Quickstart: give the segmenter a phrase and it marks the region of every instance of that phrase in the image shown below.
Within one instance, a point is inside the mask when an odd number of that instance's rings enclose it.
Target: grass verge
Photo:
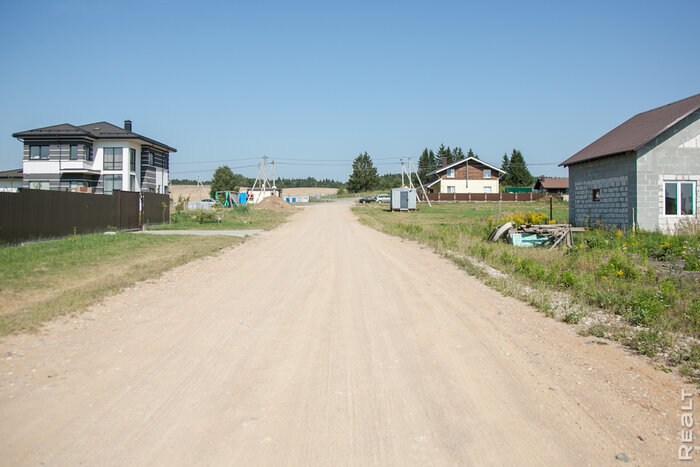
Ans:
[[[268,230],[282,223],[290,214],[289,212],[282,212],[259,209],[252,209],[245,205],[232,208],[223,208],[208,210],[176,211],[171,214],[171,223],[150,227],[149,230],[190,230],[194,229],[211,230],[238,230],[261,229]]]
[[[139,281],[154,277],[171,268],[200,257],[213,254],[222,249],[240,243],[242,239],[234,237],[213,236],[203,237],[179,236],[153,236],[119,233],[115,235],[94,234],[0,249],[0,304],[0,335],[36,331],[45,321],[77,311]]]
[[[380,206],[365,206],[353,208],[361,222],[378,230],[427,244],[501,292],[525,300],[549,316],[579,327],[580,334],[616,340],[640,353],[679,368],[680,372],[698,383],[700,374],[700,278],[700,235],[693,229],[675,236],[646,232],[636,233],[595,229],[574,236],[575,247],[571,249],[518,248],[502,243],[488,243],[486,239],[493,226],[505,220],[524,222],[528,220],[549,221],[549,199],[523,203],[502,203],[499,216],[499,203],[465,203],[424,206],[415,213],[393,213]],[[566,222],[568,218],[568,205],[562,202],[554,202],[553,219]]]

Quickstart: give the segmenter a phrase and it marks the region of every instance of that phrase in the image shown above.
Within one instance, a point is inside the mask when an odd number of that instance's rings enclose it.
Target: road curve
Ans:
[[[4,465],[351,465],[355,466],[502,465],[614,465],[622,452],[635,464],[664,465],[675,461],[680,429],[681,381],[614,345],[592,345],[571,327],[547,318],[520,302],[500,295],[422,246],[379,233],[357,223],[346,202],[313,205],[300,210],[290,222],[213,257],[197,260],[109,298],[80,315],[51,323],[38,335],[10,336],[0,341],[0,463]]]

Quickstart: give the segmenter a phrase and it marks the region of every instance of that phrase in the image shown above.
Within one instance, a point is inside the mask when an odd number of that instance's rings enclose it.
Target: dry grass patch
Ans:
[[[0,335],[36,330],[45,321],[77,311],[138,281],[154,277],[171,268],[199,257],[213,254],[222,249],[240,243],[242,239],[234,237],[151,236],[120,233],[110,236],[99,234],[74,237],[65,239],[4,248],[0,249],[0,304]]]

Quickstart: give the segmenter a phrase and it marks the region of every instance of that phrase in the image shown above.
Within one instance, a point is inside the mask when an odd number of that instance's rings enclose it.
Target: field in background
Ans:
[[[299,196],[306,196],[315,197],[316,195],[327,196],[333,196],[338,192],[337,188],[330,188],[300,187],[298,188],[286,188],[282,190],[282,195]],[[190,201],[197,201],[197,185],[170,185],[170,195],[173,201],[177,202],[179,196],[185,197],[190,196]],[[210,185],[203,185],[204,188],[201,192],[201,199],[209,198]]]
[[[384,232],[425,243],[499,290],[526,300],[549,315],[580,326],[580,333],[618,341],[669,366],[678,366],[683,374],[700,383],[700,272],[700,235],[691,229],[684,234],[673,236],[647,232],[636,233],[596,229],[574,234],[575,247],[571,249],[519,248],[503,243],[490,243],[485,240],[494,226],[507,220],[524,218],[526,213],[546,218],[550,215],[548,200],[501,204],[502,218],[498,219],[498,203],[435,204],[431,209],[422,203],[416,213],[389,212],[385,206],[359,206],[354,209],[363,223]],[[554,204],[554,220],[567,223],[569,205],[559,201]]]

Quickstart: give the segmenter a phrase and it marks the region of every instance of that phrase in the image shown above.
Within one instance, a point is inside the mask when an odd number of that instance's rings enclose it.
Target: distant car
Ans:
[[[376,202],[383,203],[389,203],[391,200],[391,198],[389,194],[380,194],[376,196]]]
[[[372,203],[376,201],[375,198],[371,197],[364,197],[359,200],[359,203],[365,204],[366,203]]]

